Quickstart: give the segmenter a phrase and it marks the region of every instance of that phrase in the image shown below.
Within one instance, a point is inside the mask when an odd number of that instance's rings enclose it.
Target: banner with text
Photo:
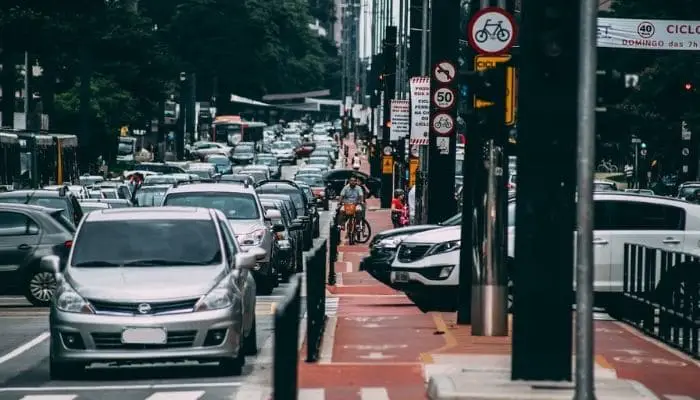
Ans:
[[[597,18],[597,46],[608,48],[647,49],[654,50],[700,50],[700,21],[665,20],[643,19]]]
[[[411,103],[410,120],[410,145],[428,145],[429,141],[428,136],[429,130],[430,108],[430,78],[426,77],[412,77],[410,80],[410,99]]]
[[[409,100],[391,100],[390,116],[391,120],[390,137],[390,141],[396,141],[409,135],[409,125],[410,121],[409,114]]]

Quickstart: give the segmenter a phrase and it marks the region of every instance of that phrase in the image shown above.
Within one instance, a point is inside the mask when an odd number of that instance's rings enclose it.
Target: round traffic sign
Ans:
[[[440,83],[447,84],[451,83],[456,77],[456,70],[455,65],[448,61],[441,61],[434,66],[433,75]]]
[[[393,151],[393,148],[390,146],[385,146],[383,149],[383,154],[386,155],[392,155]]]
[[[690,152],[688,148],[683,148],[682,151],[682,155],[684,156],[688,156]]]
[[[411,145],[411,149],[410,151],[412,156],[417,157],[419,156],[419,149],[417,145],[413,145],[412,147]]]
[[[431,124],[434,131],[441,135],[449,135],[454,129],[455,124],[454,119],[450,114],[444,112],[440,112],[434,116]]]
[[[440,88],[435,91],[433,98],[433,104],[437,107],[441,109],[449,109],[454,105],[455,101],[455,94],[452,89],[448,88]]]
[[[647,149],[642,149],[641,148],[640,153],[642,156],[646,156],[647,154]]]
[[[507,52],[514,44],[517,33],[517,29],[515,21],[511,14],[501,8],[495,7],[490,7],[478,11],[470,20],[468,26],[467,36],[469,44],[480,54],[502,54]]]

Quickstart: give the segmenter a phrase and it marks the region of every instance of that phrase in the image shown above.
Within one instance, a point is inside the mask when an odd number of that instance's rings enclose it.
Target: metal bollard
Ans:
[[[482,219],[482,237],[477,239],[476,243],[481,242],[480,251],[480,261],[475,269],[472,284],[472,334],[476,336],[508,336],[507,301],[507,289],[505,232],[507,215],[507,204],[504,173],[504,161],[503,148],[495,145],[494,140],[488,140],[488,162],[486,188],[486,194],[480,212]]]
[[[329,253],[328,278],[327,280],[328,284],[333,286],[336,285],[336,278],[335,263],[338,257],[338,248],[340,233],[338,226],[334,223],[332,223],[330,228],[329,249]]]

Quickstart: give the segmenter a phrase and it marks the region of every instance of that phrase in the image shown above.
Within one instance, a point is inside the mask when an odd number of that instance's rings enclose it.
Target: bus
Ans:
[[[255,142],[262,141],[263,135],[263,130],[267,125],[260,122],[244,121],[239,115],[229,115],[227,116],[217,116],[212,123],[211,134],[211,140],[215,142],[224,143],[234,146],[239,142]]]
[[[136,138],[127,136],[119,136],[118,139],[117,157],[116,158],[117,162],[126,162],[130,163],[135,161],[136,145]]]

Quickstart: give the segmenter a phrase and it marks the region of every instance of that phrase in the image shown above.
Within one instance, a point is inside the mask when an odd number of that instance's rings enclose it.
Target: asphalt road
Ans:
[[[225,399],[266,400],[271,382],[273,317],[275,306],[283,297],[286,285],[282,283],[270,296],[258,296],[256,310],[258,344],[261,349],[257,356],[247,357],[244,372],[241,377],[219,377],[213,366],[193,363],[177,363],[161,365],[114,367],[107,365],[95,365],[88,368],[84,376],[75,381],[50,381],[49,374],[48,313],[46,309],[33,307],[20,296],[0,296],[0,390],[0,400],[81,400],[85,399],[116,400],[130,399],[169,400],[202,400]],[[328,234],[329,213],[321,211],[322,237]],[[283,170],[283,178],[292,178],[296,166],[285,166]]]

